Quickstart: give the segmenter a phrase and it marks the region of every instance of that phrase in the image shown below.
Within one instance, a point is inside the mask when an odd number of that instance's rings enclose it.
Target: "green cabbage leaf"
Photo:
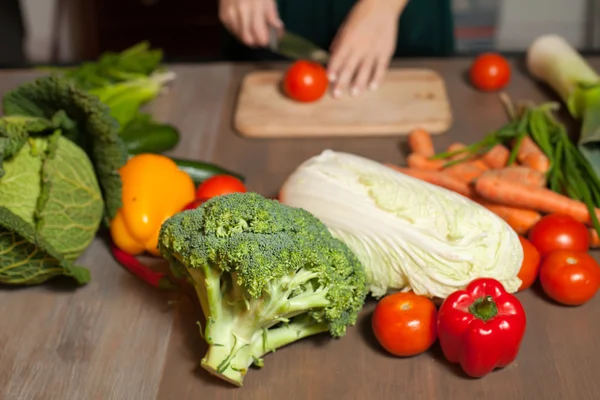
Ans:
[[[24,84],[3,97],[4,117],[0,118],[0,283],[12,285],[29,285],[38,284],[59,275],[69,276],[82,285],[91,279],[88,269],[74,265],[75,261],[91,244],[103,220],[108,223],[121,206],[121,182],[118,170],[127,160],[125,147],[117,133],[117,123],[110,115],[106,106],[94,96],[80,90],[66,80],[56,77],[46,77]]]

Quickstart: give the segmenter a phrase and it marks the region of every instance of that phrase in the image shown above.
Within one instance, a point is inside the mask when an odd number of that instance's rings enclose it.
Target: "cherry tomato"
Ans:
[[[384,349],[393,355],[406,357],[419,354],[430,348],[437,339],[437,310],[433,302],[429,299],[410,292],[402,293],[398,292],[384,297],[377,303],[372,319],[372,327],[375,337]]]
[[[217,196],[237,192],[243,193],[248,191],[243,183],[238,178],[228,175],[216,175],[207,179],[200,184],[196,191],[196,198],[199,199],[203,198],[208,199]]]
[[[312,102],[321,98],[327,90],[329,83],[326,71],[324,67],[318,63],[314,62],[301,60],[294,63],[287,71],[284,77],[283,84],[283,90],[288,97],[301,102]]]
[[[583,304],[591,299],[597,291],[600,285],[600,267],[596,261],[589,253],[569,250],[559,250],[549,254],[542,263],[540,271],[540,282],[545,293],[552,299],[558,302],[566,305],[575,306]]]
[[[519,237],[523,250],[524,256],[521,268],[518,274],[518,278],[521,279],[522,283],[518,290],[521,291],[530,287],[535,281],[538,276],[539,272],[541,257],[539,252],[536,248],[530,241],[520,235]]]
[[[587,227],[582,223],[567,215],[555,214],[550,214],[541,218],[531,229],[528,234],[528,238],[531,242],[538,250],[543,258],[552,251],[559,250],[588,251],[590,244],[589,233]]]
[[[505,58],[496,53],[485,53],[478,56],[474,61],[470,68],[469,75],[471,83],[478,89],[484,91],[496,91],[501,89],[507,85],[511,77],[511,69],[509,64]]]

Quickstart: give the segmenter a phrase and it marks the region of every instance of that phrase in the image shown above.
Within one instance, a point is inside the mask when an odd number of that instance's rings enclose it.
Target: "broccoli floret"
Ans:
[[[169,262],[174,275],[188,280],[195,289],[206,319],[203,335],[209,346],[201,365],[210,372],[231,383],[240,386],[249,367],[253,364],[260,367],[265,354],[305,337],[324,332],[338,338],[344,335],[348,326],[354,325],[367,295],[366,279],[363,265],[344,243],[333,237],[322,222],[305,210],[288,206],[253,193],[234,193],[210,199],[197,209],[181,212],[168,219],[161,228],[159,246],[161,253]]]

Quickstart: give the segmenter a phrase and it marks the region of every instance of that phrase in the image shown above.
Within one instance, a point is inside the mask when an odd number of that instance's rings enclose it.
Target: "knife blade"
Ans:
[[[270,34],[269,49],[273,52],[292,59],[303,59],[315,61],[326,65],[329,62],[330,54],[325,50],[321,48],[309,40],[291,32],[285,31],[280,35],[276,28],[270,27]]]

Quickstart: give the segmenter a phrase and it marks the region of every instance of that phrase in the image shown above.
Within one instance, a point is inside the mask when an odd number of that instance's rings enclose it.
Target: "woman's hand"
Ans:
[[[219,17],[221,21],[230,32],[246,45],[252,47],[264,47],[268,45],[269,41],[269,28],[274,27],[279,29],[283,27],[283,24],[279,17],[275,0],[219,0]]]
[[[329,78],[333,84],[333,97],[339,97],[348,89],[353,96],[368,88],[372,90],[376,89],[383,77],[395,50],[399,17],[408,0],[359,0],[353,8],[338,32],[331,46],[331,57],[328,67]]]

